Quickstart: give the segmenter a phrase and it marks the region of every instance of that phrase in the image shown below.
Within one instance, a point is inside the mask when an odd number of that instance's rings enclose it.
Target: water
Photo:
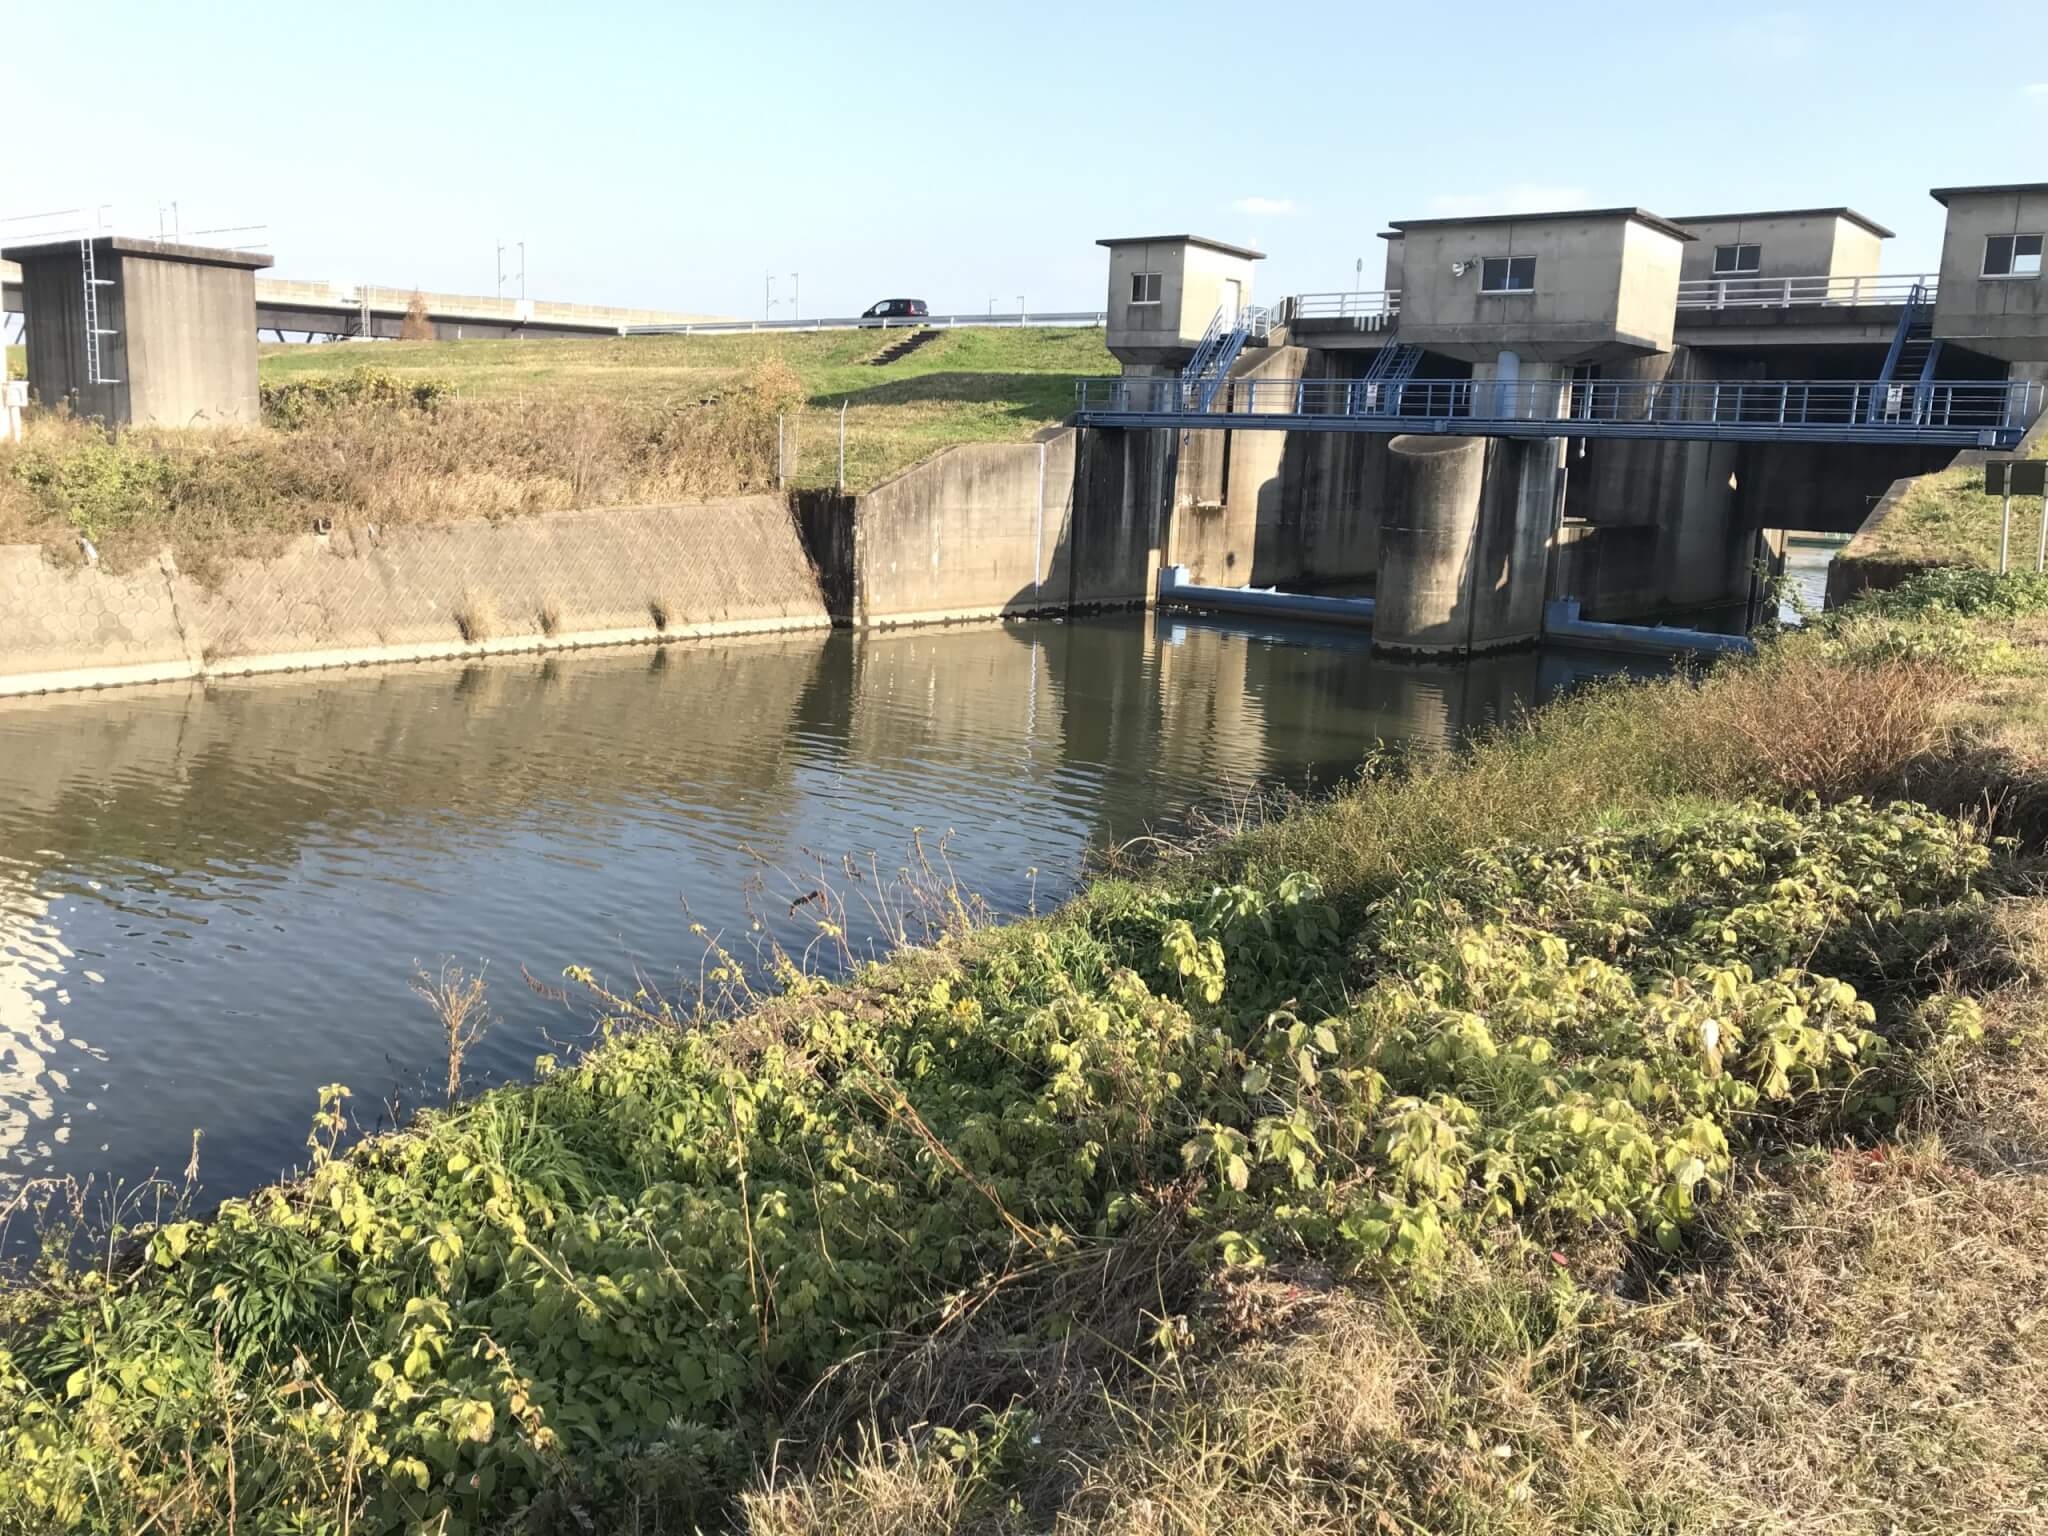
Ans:
[[[1823,535],[1794,535],[1787,543],[1783,570],[1788,584],[1786,598],[1780,603],[1779,618],[1786,623],[1799,623],[1798,611],[1790,600],[1794,592],[1806,608],[1817,614],[1825,607],[1829,565],[1849,540],[1845,537],[1831,537]]]
[[[299,1157],[320,1084],[351,1084],[360,1117],[397,1086],[414,1102],[439,1070],[439,1041],[425,1005],[407,989],[416,962],[489,960],[490,1001],[503,1020],[470,1056],[470,1084],[529,1073],[535,1055],[587,1039],[588,1009],[550,1001],[522,983],[586,963],[617,986],[695,971],[703,951],[690,919],[746,942],[752,908],[787,942],[810,937],[814,858],[876,851],[885,871],[943,836],[959,881],[1008,913],[1069,891],[1090,848],[1158,829],[1253,785],[1317,786],[1349,773],[1378,738],[1443,740],[1622,661],[1523,654],[1452,668],[1376,663],[1358,634],[1133,618],[855,637],[849,633],[296,676],[0,703],[0,1203],[25,1180],[52,1174],[132,1181],[181,1171],[200,1128],[202,1182],[216,1197],[261,1184]]]

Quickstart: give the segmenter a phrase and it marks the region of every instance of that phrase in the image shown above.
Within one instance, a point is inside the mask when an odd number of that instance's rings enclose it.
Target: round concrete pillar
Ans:
[[[1470,648],[1472,591],[1488,446],[1483,438],[1406,435],[1392,438],[1387,451],[1386,499],[1381,508],[1373,628],[1375,650],[1414,655],[1462,653]]]

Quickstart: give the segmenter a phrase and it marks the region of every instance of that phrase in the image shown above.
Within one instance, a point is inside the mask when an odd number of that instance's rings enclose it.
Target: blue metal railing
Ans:
[[[1935,381],[1919,387],[1870,381],[1621,381],[1554,378],[1535,380],[1409,380],[1393,383],[1326,379],[1229,381],[1206,396],[1177,377],[1089,379],[1076,388],[1082,424],[1430,432],[1461,431],[1516,435],[1901,441],[2001,445],[2017,440],[2041,408],[2043,386],[2034,382]]]

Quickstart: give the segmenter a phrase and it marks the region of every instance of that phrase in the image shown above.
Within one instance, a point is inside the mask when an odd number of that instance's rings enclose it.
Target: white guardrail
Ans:
[[[1741,308],[1786,308],[1808,306],[1904,305],[1918,288],[1923,302],[1933,303],[1939,282],[1936,274],[1905,275],[1801,276],[1773,278],[1726,276],[1680,281],[1676,308],[1683,310]]]
[[[1383,329],[1392,324],[1400,310],[1400,290],[1307,293],[1282,301],[1289,320],[1332,320],[1352,322],[1367,330]]]
[[[1935,274],[1881,275],[1764,277],[1731,276],[1684,280],[1678,284],[1676,307],[1679,311],[1817,306],[1900,306],[1918,290],[1923,302],[1933,303],[1939,282]],[[691,322],[623,326],[621,335],[860,329],[1048,326],[1053,327],[1105,327],[1109,316],[1103,311],[1004,314],[949,314],[915,318],[832,317],[798,320]],[[1401,290],[1306,292],[1280,300],[1267,311],[1272,322],[1345,322],[1367,332],[1388,329],[1396,323],[1401,309]]]
[[[1107,325],[1106,311],[1000,314],[948,314],[914,317],[893,316],[885,318],[837,317],[790,320],[684,322],[621,326],[620,335],[708,334],[785,331],[794,332],[857,329],[936,329],[1004,327],[1101,328]]]

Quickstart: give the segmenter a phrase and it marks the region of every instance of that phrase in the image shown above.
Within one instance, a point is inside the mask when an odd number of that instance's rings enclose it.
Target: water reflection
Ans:
[[[1131,618],[862,636],[840,634],[264,679],[0,704],[0,1186],[32,1174],[182,1169],[194,1127],[206,1131],[201,1176],[217,1194],[261,1182],[298,1152],[318,1084],[345,1081],[366,1101],[432,1067],[436,1036],[406,983],[415,960],[487,958],[500,1025],[470,1057],[473,1079],[526,1072],[535,1053],[581,1037],[583,1019],[520,983],[585,962],[616,979],[696,966],[690,919],[744,941],[753,926],[801,943],[808,917],[746,897],[763,870],[872,848],[891,864],[918,838],[951,833],[950,858],[963,882],[1010,912],[1062,890],[1090,846],[1163,827],[1252,784],[1317,785],[1349,773],[1378,740],[1444,742],[1616,662],[1521,654],[1454,668],[1392,665],[1371,660],[1363,637],[1325,629]]]

